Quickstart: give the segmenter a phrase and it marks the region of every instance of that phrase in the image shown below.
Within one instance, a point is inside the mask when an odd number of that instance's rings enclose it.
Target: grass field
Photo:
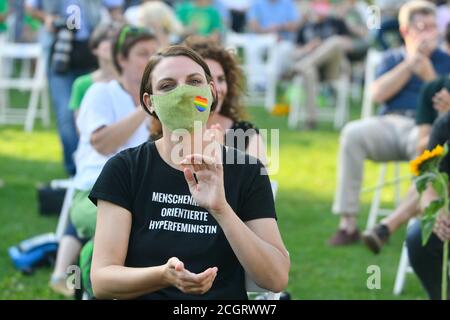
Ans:
[[[278,181],[279,187],[276,203],[280,229],[291,258],[291,270],[288,290],[294,299],[423,299],[427,298],[414,274],[408,275],[404,292],[400,297],[393,296],[392,291],[405,229],[395,234],[380,256],[375,256],[361,245],[343,248],[329,248],[325,242],[335,230],[338,218],[330,213],[335,185],[336,159],[339,135],[326,124],[312,132],[287,130],[287,117],[272,117],[261,108],[250,108],[252,119],[260,128],[280,128],[280,171],[271,178]],[[0,126],[0,177],[5,183],[0,189],[0,299],[63,299],[50,291],[47,285],[51,269],[47,268],[41,269],[31,276],[25,276],[15,270],[7,254],[7,248],[31,236],[55,230],[57,219],[53,217],[43,217],[38,214],[36,188],[38,184],[65,177],[61,161],[61,151],[55,127],[44,129],[38,124],[33,134],[25,133],[20,126]],[[381,290],[367,290],[367,268],[371,265],[378,265],[381,269]],[[375,185],[378,171],[376,164],[366,163],[365,186]],[[364,227],[372,193],[362,195],[362,209],[359,221],[360,229]],[[392,192],[386,192],[383,200],[387,206],[392,204]]]

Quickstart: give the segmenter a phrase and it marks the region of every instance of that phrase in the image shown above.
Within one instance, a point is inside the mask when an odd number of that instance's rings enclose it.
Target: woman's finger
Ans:
[[[200,283],[183,283],[182,286],[183,290],[193,293],[201,294],[206,292],[211,288],[216,276],[214,274],[209,277],[204,282]]]
[[[184,266],[184,265],[178,258],[174,257],[173,257],[169,259],[167,263],[170,268],[176,269],[177,265],[179,265]]]
[[[204,271],[204,272],[197,274],[193,273],[189,271],[188,272],[183,278],[184,281],[192,282],[198,284],[202,283],[203,281],[216,272],[213,268],[209,268]]]
[[[186,167],[183,171],[186,182],[187,182],[190,189],[194,188],[195,189],[197,185],[197,183],[194,176],[193,172],[191,168]]]
[[[211,157],[206,156],[199,154],[193,154],[186,156],[185,160],[187,161],[185,162],[184,163],[184,159],[182,163],[201,164],[202,166],[196,171],[199,171],[205,169],[209,170],[213,170],[217,167],[216,166],[215,160]]]
[[[187,270],[186,271],[183,275],[180,275],[180,279],[186,284],[184,285],[194,285],[198,286],[203,284],[208,281],[211,277],[215,277],[215,276],[217,272],[217,268],[209,268],[203,272],[199,274],[196,274],[191,272]]]

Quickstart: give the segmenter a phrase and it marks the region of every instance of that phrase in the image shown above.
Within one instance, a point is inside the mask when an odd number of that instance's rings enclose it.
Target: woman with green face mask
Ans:
[[[109,160],[91,191],[90,198],[97,206],[97,220],[91,276],[94,294],[99,299],[246,299],[245,272],[262,287],[275,292],[282,291],[287,284],[290,261],[278,229],[270,182],[261,162],[239,151],[219,145],[206,126],[210,110],[214,110],[217,103],[217,91],[207,64],[196,52],[184,46],[174,46],[165,49],[151,58],[144,72],[141,87],[141,104],[148,113],[161,120],[163,135],[161,139],[121,152]]]
[[[265,143],[260,134],[258,128],[254,126],[251,122],[247,121],[248,117],[242,102],[243,92],[242,84],[244,84],[243,75],[235,56],[232,52],[226,49],[215,42],[202,37],[192,36],[187,39],[184,44],[200,55],[206,62],[211,72],[212,77],[214,81],[217,93],[217,106],[210,116],[207,122],[207,127],[213,131],[217,139],[221,144],[238,149],[251,155],[257,158],[264,164],[266,164],[266,148]],[[161,124],[156,118],[152,118],[151,134],[155,140],[162,137]]]

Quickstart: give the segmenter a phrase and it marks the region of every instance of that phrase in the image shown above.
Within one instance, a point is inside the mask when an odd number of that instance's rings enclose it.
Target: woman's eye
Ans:
[[[202,84],[202,81],[198,79],[192,79],[191,78],[190,83],[196,85]]]
[[[161,86],[160,84],[159,90],[166,91],[168,91],[172,89],[173,88],[173,84],[162,84]]]

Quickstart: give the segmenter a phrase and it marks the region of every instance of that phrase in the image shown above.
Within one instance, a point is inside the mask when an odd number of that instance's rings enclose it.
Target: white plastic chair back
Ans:
[[[367,118],[373,115],[374,111],[373,108],[374,104],[372,98],[371,90],[371,86],[375,79],[377,66],[379,65],[382,59],[382,52],[370,48],[367,54],[366,62],[364,88],[362,108],[361,118]]]
[[[242,56],[243,62],[242,66],[246,79],[246,83],[248,94],[253,103],[265,103],[268,83],[271,78],[276,76],[274,68],[274,61],[276,60],[277,38],[275,34],[253,34],[251,33],[241,34],[230,32],[225,36],[225,47],[236,50],[236,54],[242,52]]]
[[[45,126],[49,126],[50,122],[49,107],[49,99],[47,89],[46,67],[43,49],[39,43],[19,43],[3,42],[0,51],[0,124],[23,124],[26,131],[32,131],[34,125],[35,119],[39,117]],[[10,91],[14,89],[30,93],[29,99],[26,107],[22,106],[12,108],[10,104]],[[20,59],[29,71],[21,72],[19,77],[13,77],[11,68],[9,68],[12,62]],[[30,70],[33,65],[34,61],[34,72]]]

